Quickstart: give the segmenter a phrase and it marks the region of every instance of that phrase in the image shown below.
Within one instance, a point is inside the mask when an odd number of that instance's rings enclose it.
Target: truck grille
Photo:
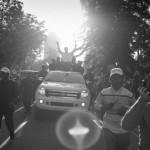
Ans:
[[[70,97],[79,99],[81,94],[80,92],[76,92],[64,91],[58,91],[50,90],[46,90],[46,97],[54,96],[59,97]]]
[[[69,107],[74,107],[74,104],[72,103],[66,103],[54,102],[49,103],[52,105],[50,106],[56,106]]]

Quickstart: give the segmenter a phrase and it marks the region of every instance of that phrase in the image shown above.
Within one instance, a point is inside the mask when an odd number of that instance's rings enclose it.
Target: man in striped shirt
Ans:
[[[130,133],[122,128],[121,125],[121,120],[127,110],[135,101],[135,99],[132,93],[128,90],[122,86],[124,82],[124,78],[122,69],[120,68],[113,68],[110,73],[110,80],[111,86],[102,90],[97,97],[96,101],[95,102],[94,108],[102,114],[104,139],[106,148],[106,150],[127,150],[128,147],[130,143]]]

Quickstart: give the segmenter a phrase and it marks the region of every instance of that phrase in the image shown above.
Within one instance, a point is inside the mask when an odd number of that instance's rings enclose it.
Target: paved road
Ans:
[[[24,109],[22,109],[18,111],[14,114],[16,136],[13,142],[14,143],[9,143],[8,135],[6,128],[3,122],[2,131],[0,137],[0,149],[5,150],[68,150],[68,149],[61,145],[56,137],[55,132],[55,128],[58,117],[57,115],[56,118],[57,119],[49,119],[49,117],[44,118],[43,120],[38,121],[34,119],[33,113],[31,114],[26,114],[24,113]],[[104,146],[102,136],[95,145],[88,149],[89,150],[103,150],[104,148]],[[129,149],[130,150],[136,150],[137,141],[137,137],[136,136],[132,134],[131,137],[133,142],[132,143]]]

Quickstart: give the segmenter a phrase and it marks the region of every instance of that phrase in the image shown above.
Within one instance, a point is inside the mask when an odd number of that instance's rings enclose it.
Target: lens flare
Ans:
[[[78,110],[79,111],[70,111],[62,115],[57,122],[56,127],[56,135],[61,144],[70,149],[75,150],[83,150],[88,148],[92,146],[96,143],[100,136],[101,132],[101,126],[96,125],[99,121],[97,117],[92,113],[91,112]]]

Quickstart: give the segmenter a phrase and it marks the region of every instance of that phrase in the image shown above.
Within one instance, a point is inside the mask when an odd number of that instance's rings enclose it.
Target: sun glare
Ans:
[[[82,23],[84,22],[83,10],[81,10],[81,7],[79,2],[78,1],[78,5],[77,9],[73,9],[73,11],[70,11],[70,9],[67,13],[66,10],[60,10],[60,13],[58,9],[57,13],[54,13],[51,19],[45,21],[46,26],[48,27],[48,31],[56,33],[59,38],[60,46],[62,50],[64,47],[68,47],[70,51],[74,48],[75,42],[77,42],[77,36],[79,36],[78,33],[80,31]]]
[[[22,0],[24,4],[24,9],[26,13],[30,13],[36,15],[39,21],[45,21],[45,26],[49,33],[55,33],[58,38],[58,40],[60,44],[60,48],[63,50],[64,47],[68,47],[70,52],[74,47],[76,41],[77,43],[77,47],[81,45],[81,42],[79,42],[79,38],[76,38],[80,35],[78,33],[80,32],[81,26],[85,20],[84,13],[84,11],[81,6],[80,0],[37,0],[39,1],[33,0]],[[56,46],[54,41],[53,44],[50,42],[51,46],[52,45]],[[36,8],[35,6],[36,4]]]

